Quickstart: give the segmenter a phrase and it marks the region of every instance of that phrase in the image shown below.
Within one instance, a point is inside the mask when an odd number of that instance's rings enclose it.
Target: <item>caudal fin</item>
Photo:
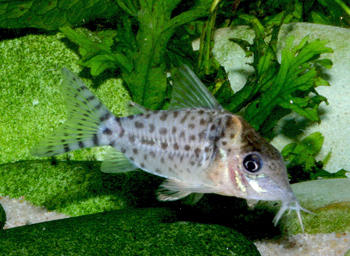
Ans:
[[[98,98],[91,93],[80,78],[64,67],[62,71],[63,76],[62,89],[65,95],[65,99],[68,110],[68,119],[64,125],[56,130],[53,134],[43,141],[32,150],[32,154],[38,156],[51,156],[82,148],[105,145],[109,143],[103,135],[106,131],[105,129],[104,132],[100,131],[102,123],[113,117],[113,116],[101,102]]]

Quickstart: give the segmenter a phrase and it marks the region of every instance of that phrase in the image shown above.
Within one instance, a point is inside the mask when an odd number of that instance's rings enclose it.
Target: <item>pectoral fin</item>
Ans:
[[[182,182],[169,179],[167,179],[162,183],[157,191],[157,196],[158,200],[163,201],[174,201],[185,197],[192,193],[186,189],[186,185]]]

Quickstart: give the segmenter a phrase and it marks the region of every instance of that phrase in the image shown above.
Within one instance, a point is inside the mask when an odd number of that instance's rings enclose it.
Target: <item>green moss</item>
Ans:
[[[0,165],[0,195],[16,198],[23,196],[25,199],[38,206],[43,206],[50,210],[64,213],[71,216],[75,216],[112,210],[123,209],[127,207],[133,207],[137,205],[153,205],[157,203],[154,192],[159,183],[160,179],[154,176],[141,172],[135,172],[115,175],[100,173],[100,162],[87,162],[71,161],[67,162],[35,161],[23,161],[12,164],[6,164]]]
[[[222,226],[183,222],[177,222],[174,212],[168,209],[147,208],[136,210],[125,210],[79,217],[44,223],[6,230],[0,234],[0,247],[3,255],[112,255],[235,255],[239,256],[246,255],[260,255],[255,246],[242,235],[234,230]]]
[[[0,205],[0,230],[4,227],[6,220],[6,214],[1,204]]]
[[[60,69],[66,67],[79,74],[80,69],[77,64],[79,59],[76,53],[65,46],[62,34],[58,33],[54,35],[30,35],[10,40],[0,41],[0,54],[1,64],[0,75],[1,79],[0,86],[0,111],[1,115],[0,126],[0,163],[4,163],[35,158],[29,154],[31,148],[66,120],[66,110],[59,82],[61,78]],[[131,99],[122,85],[121,80],[115,79],[108,79],[108,74],[104,74],[93,81],[84,79],[87,84],[113,113],[120,115],[125,112],[125,103]],[[103,149],[93,148],[69,153],[70,158],[79,160],[96,159],[100,160]]]

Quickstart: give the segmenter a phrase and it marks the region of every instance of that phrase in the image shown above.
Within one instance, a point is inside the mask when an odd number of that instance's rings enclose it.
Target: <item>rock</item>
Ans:
[[[239,233],[229,228],[221,226],[177,221],[175,213],[169,209],[147,208],[138,210],[132,209],[78,217],[10,229],[0,233],[0,242],[1,252],[5,255],[94,255],[212,255],[234,255],[238,256],[245,255],[260,255],[254,244]]]
[[[306,132],[302,135],[306,136],[316,131],[320,131],[325,137],[324,145],[319,155],[319,159],[323,159],[327,155],[329,151],[332,151],[332,156],[326,167],[327,171],[335,172],[341,169],[350,170],[350,161],[348,161],[348,153],[350,150],[349,136],[350,132],[350,101],[348,100],[350,93],[350,86],[347,85],[350,78],[350,35],[350,29],[324,25],[303,23],[297,23],[283,25],[279,37],[279,53],[287,36],[295,36],[295,45],[303,38],[308,35],[311,40],[318,39],[330,41],[327,45],[333,49],[335,53],[325,54],[321,57],[333,60],[333,67],[325,72],[329,77],[330,87],[323,86],[316,88],[319,93],[327,97],[329,105],[322,103],[321,108],[323,113],[320,124],[315,123],[307,127],[301,127]],[[252,57],[246,58],[243,50],[228,39],[233,38],[237,38],[246,40],[252,42],[255,33],[246,26],[240,26],[233,29],[228,28],[218,29],[215,35],[215,45],[212,53],[229,74],[230,83],[234,91],[237,91],[243,87],[249,74],[253,72],[252,67],[247,64],[252,62]],[[280,150],[287,144],[293,141],[294,138],[290,138],[284,135],[279,135],[271,142]],[[304,123],[304,119],[290,115],[282,120],[279,125],[281,127],[288,125],[292,122],[296,125]]]
[[[4,226],[6,221],[6,214],[1,204],[0,205],[0,230],[3,229]]]
[[[346,202],[350,202],[350,179],[325,179],[323,180],[319,180],[309,181],[297,183],[292,185],[293,190],[298,198],[305,206],[313,209],[318,208],[324,207],[331,204]]]
[[[350,179],[328,179],[324,180],[317,180],[298,183],[292,185],[292,188],[302,206],[316,214],[310,214],[302,212],[303,221],[306,233],[314,234],[319,233],[346,232],[350,232]],[[283,216],[280,223],[282,231],[286,234],[293,234],[300,233],[301,229],[295,213],[289,214],[291,215],[286,214]],[[258,204],[257,208],[261,207],[265,209],[273,209],[277,212],[278,208],[273,203],[263,202]]]
[[[350,29],[324,25],[303,23],[298,23],[283,26],[279,36],[281,46],[288,36],[294,36],[296,39],[295,43],[297,43],[304,37],[308,35],[311,40],[319,39],[329,41],[327,46],[333,49],[334,53],[325,54],[321,57],[331,59],[333,63],[333,67],[325,72],[328,75],[331,86],[321,86],[316,89],[319,93],[328,99],[329,105],[322,103],[321,108],[322,115],[320,124],[312,124],[311,126],[305,127],[304,132],[305,136],[317,131],[321,132],[325,137],[323,146],[318,158],[323,159],[331,151],[332,155],[329,161],[325,167],[327,171],[335,172],[341,169],[350,170],[349,152],[350,150],[350,124],[350,103],[349,99],[350,91],[350,87],[348,81],[350,81]],[[271,142],[278,148],[282,149],[285,144],[292,142],[294,138],[290,138],[283,136],[279,136]],[[292,115],[284,118],[280,124],[282,126],[292,120],[298,124],[304,121],[300,118],[296,118]]]
[[[155,196],[155,191],[161,179],[153,175],[148,174],[144,172],[137,172],[123,173],[115,175],[111,174],[105,174],[100,171],[100,163],[95,161],[88,162],[74,161],[24,161],[13,163],[0,165],[0,194],[12,198],[20,198],[29,202],[36,206],[44,207],[50,211],[53,211],[71,216],[76,216],[114,210],[124,209],[128,207],[142,207],[154,205],[158,203]]]
[[[6,220],[5,224],[3,228],[5,229],[37,223],[44,222],[52,220],[60,219],[69,217],[69,216],[59,213],[53,211],[49,211],[45,208],[41,206],[35,206],[30,203],[22,198],[16,199],[10,198],[7,196],[3,197],[3,195],[0,199],[0,203],[5,211],[6,216]]]
[[[30,154],[30,150],[41,140],[50,134],[67,119],[66,110],[63,95],[60,90],[61,68],[66,67],[78,74],[81,70],[78,64],[79,57],[74,51],[66,46],[64,36],[60,33],[52,35],[38,35],[32,34],[10,40],[4,40],[0,41],[1,66],[0,71],[1,80],[0,109],[1,114],[0,125],[0,150],[0,163],[5,163],[23,160],[37,159]],[[126,104],[130,98],[120,79],[109,78],[107,73],[92,81],[84,78],[88,86],[114,114],[120,115],[126,112]],[[75,151],[59,157],[61,159],[90,160],[99,160],[103,159],[104,148],[94,148]],[[85,72],[81,72],[80,76],[90,76]]]

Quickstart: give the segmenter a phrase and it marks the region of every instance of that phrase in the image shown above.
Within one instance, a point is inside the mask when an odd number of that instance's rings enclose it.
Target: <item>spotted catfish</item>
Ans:
[[[50,137],[34,150],[34,154],[40,156],[52,156],[81,148],[110,145],[113,149],[101,166],[103,172],[112,173],[131,171],[139,168],[147,172],[166,178],[158,191],[159,200],[168,201],[180,199],[192,193],[214,193],[227,196],[234,196],[247,199],[266,200],[282,200],[282,206],[275,218],[275,225],[287,209],[295,210],[302,226],[300,210],[308,211],[300,206],[289,184],[285,165],[279,152],[267,142],[241,117],[225,111],[191,70],[187,67],[181,67],[174,76],[174,84],[171,103],[168,110],[148,111],[136,106],[141,113],[124,117],[116,117],[93,95],[78,77],[66,69],[62,70],[64,79],[62,84],[69,112],[68,121]]]

